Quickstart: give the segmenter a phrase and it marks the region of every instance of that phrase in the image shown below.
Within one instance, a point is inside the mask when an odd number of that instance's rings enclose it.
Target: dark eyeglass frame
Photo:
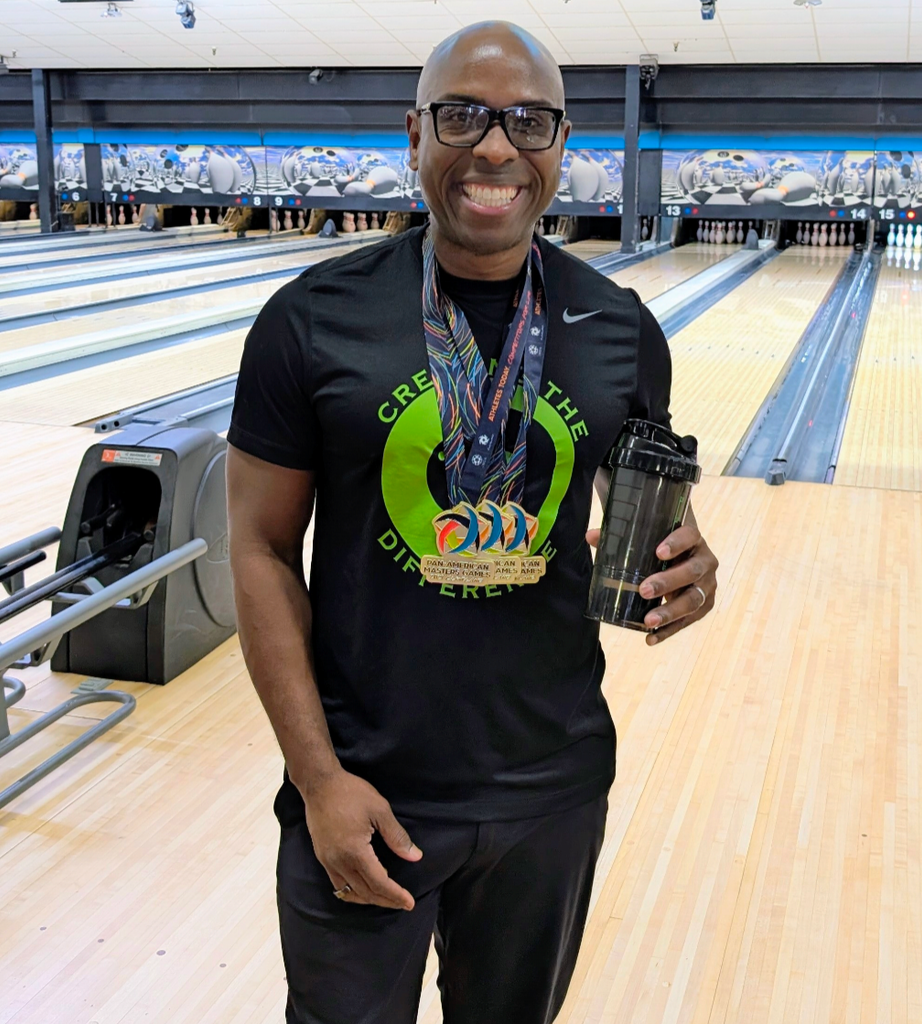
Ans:
[[[499,123],[510,144],[518,150],[525,152],[542,152],[552,148],[556,141],[560,126],[566,115],[565,110],[546,106],[522,104],[506,108],[496,109],[477,104],[457,100],[428,102],[415,111],[420,115],[428,113],[432,116],[433,129],[438,143],[453,148],[473,148],[481,143],[495,124]],[[438,120],[439,110],[446,107],[463,107],[488,113],[488,119],[482,134],[476,141],[469,143],[444,142],[439,135]],[[555,120],[553,134],[547,145],[533,148],[524,148],[517,145],[511,137],[506,121],[507,116],[520,110],[533,110],[552,114]]]

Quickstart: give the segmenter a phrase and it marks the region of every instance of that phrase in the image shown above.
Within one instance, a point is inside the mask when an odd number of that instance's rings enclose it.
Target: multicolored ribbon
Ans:
[[[524,496],[527,432],[532,422],[540,388],[546,344],[547,321],[542,258],[537,243],[533,238],[524,281],[515,298],[516,311],[505,332],[502,350],[492,381],[463,311],[439,289],[437,261],[430,231],[423,238],[423,316],[430,370],[442,423],[444,457],[449,498],[453,506],[464,502],[476,507],[486,500],[502,506],[511,502],[521,505]],[[522,368],[523,408],[515,446],[507,459],[505,434],[510,406]]]

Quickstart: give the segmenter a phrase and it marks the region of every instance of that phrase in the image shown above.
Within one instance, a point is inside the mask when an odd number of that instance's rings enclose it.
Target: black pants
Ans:
[[[573,972],[587,914],[594,871],[604,834],[607,796],[571,810],[541,818],[475,825],[399,818],[425,856],[415,864],[401,860],[375,836],[372,844],[390,875],[413,894],[417,906],[411,912],[341,902],[333,896],[333,884],[315,857],[306,824],[283,829],[278,864],[278,901],[283,954],[289,989],[286,1024],[415,1024],[430,939],[435,933],[444,1024],[550,1024],[560,1010]]]

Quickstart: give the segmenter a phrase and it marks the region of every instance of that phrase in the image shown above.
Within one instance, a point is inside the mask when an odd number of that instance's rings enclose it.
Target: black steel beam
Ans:
[[[49,78],[47,73],[40,69],[32,69],[33,115],[38,167],[38,201],[40,229],[43,234],[59,230],[55,186],[52,133],[52,113]]]
[[[640,175],[639,125],[640,121],[641,95],[640,65],[630,65],[625,70],[624,130],[623,211],[621,230],[622,252],[627,255],[635,254],[638,240],[638,191]]]

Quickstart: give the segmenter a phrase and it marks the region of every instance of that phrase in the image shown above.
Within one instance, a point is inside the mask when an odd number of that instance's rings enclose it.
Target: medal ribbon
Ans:
[[[527,433],[533,419],[542,377],[546,345],[547,317],[541,253],[534,238],[525,272],[525,281],[516,297],[516,311],[505,333],[501,354],[492,381],[463,311],[439,289],[437,263],[430,231],[423,238],[423,319],[431,377],[437,397],[443,433],[443,449],[450,504],[468,501],[475,506],[485,500],[521,504],[524,496]],[[505,449],[505,432],[510,407],[522,367],[523,409],[515,445],[508,460]],[[465,441],[470,442],[470,452],[466,454]]]

